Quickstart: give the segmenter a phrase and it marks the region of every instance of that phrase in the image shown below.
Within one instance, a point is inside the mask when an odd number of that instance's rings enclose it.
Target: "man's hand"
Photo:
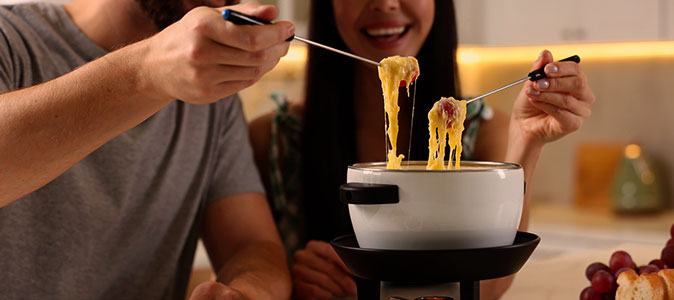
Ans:
[[[356,286],[354,280],[349,276],[351,273],[331,246],[327,243],[323,241],[310,241],[305,248],[295,252],[294,257],[294,264],[291,270],[293,283],[294,295],[299,299],[334,299],[337,297],[356,296]]]
[[[511,126],[515,131],[511,130],[511,134],[517,133],[521,136],[522,140],[539,146],[558,139],[580,128],[584,120],[590,116],[591,112],[590,106],[595,101],[595,97],[579,64],[572,62],[553,62],[552,54],[545,50],[534,64],[532,70],[545,66],[545,71],[547,78],[532,82],[527,82],[523,88],[515,102],[512,113]]]
[[[182,19],[145,41],[146,53],[139,78],[143,92],[150,98],[177,99],[196,104],[213,102],[230,95],[255,83],[264,74],[273,68],[288,51],[289,45],[285,40],[294,33],[294,25],[289,22],[277,22],[272,25],[236,25],[221,18],[221,11],[225,8],[229,8],[270,21],[277,16],[278,10],[273,6],[251,3],[220,8],[198,7],[187,13]]]
[[[193,291],[189,299],[192,300],[244,300],[248,299],[238,292],[221,283],[213,281],[210,281],[199,284]]]

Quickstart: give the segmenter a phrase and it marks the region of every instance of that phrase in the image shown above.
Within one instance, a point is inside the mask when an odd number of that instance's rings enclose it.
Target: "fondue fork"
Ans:
[[[273,23],[264,20],[229,9],[225,9],[222,13],[222,18],[231,22],[238,25],[268,25]],[[294,35],[285,40],[289,42],[293,40],[297,40],[318,47],[331,51],[356,59],[376,66],[380,66],[380,63],[369,59],[322,44]]]
[[[506,89],[528,80],[533,82],[547,77],[544,71],[544,66],[540,68],[529,73],[526,77],[504,86],[484,94],[471,99],[467,100],[466,104],[470,103]],[[580,63],[580,57],[577,55],[573,55],[573,56],[560,60],[560,62],[565,61],[572,61],[576,63]]]

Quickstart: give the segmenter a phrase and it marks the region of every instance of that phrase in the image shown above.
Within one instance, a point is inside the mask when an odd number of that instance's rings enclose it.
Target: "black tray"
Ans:
[[[365,279],[406,283],[454,282],[473,280],[483,280],[501,277],[516,273],[528,259],[540,241],[537,235],[525,232],[518,232],[513,245],[498,247],[452,250],[429,250],[425,251],[407,250],[383,250],[359,248],[354,235],[347,235],[336,238],[330,243],[347,266],[355,275]]]

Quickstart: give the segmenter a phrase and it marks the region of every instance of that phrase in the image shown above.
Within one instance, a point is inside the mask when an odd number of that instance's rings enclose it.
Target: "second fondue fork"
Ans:
[[[526,77],[504,86],[484,94],[471,99],[467,100],[466,104],[470,103],[506,89],[513,86],[528,80],[532,81],[536,81],[547,77],[544,71],[544,66],[540,68],[529,73]],[[580,63],[580,57],[577,55],[573,55],[573,56],[560,60],[560,62],[567,61],[572,61],[576,63]]]

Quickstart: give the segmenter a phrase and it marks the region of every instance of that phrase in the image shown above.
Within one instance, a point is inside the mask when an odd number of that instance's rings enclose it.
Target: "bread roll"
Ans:
[[[666,294],[669,300],[674,300],[674,269],[663,269],[658,272],[658,274],[663,280],[666,286]]]
[[[615,300],[669,300],[667,289],[667,285],[663,277],[655,273],[638,275],[632,269],[621,273],[617,279],[618,287]]]

